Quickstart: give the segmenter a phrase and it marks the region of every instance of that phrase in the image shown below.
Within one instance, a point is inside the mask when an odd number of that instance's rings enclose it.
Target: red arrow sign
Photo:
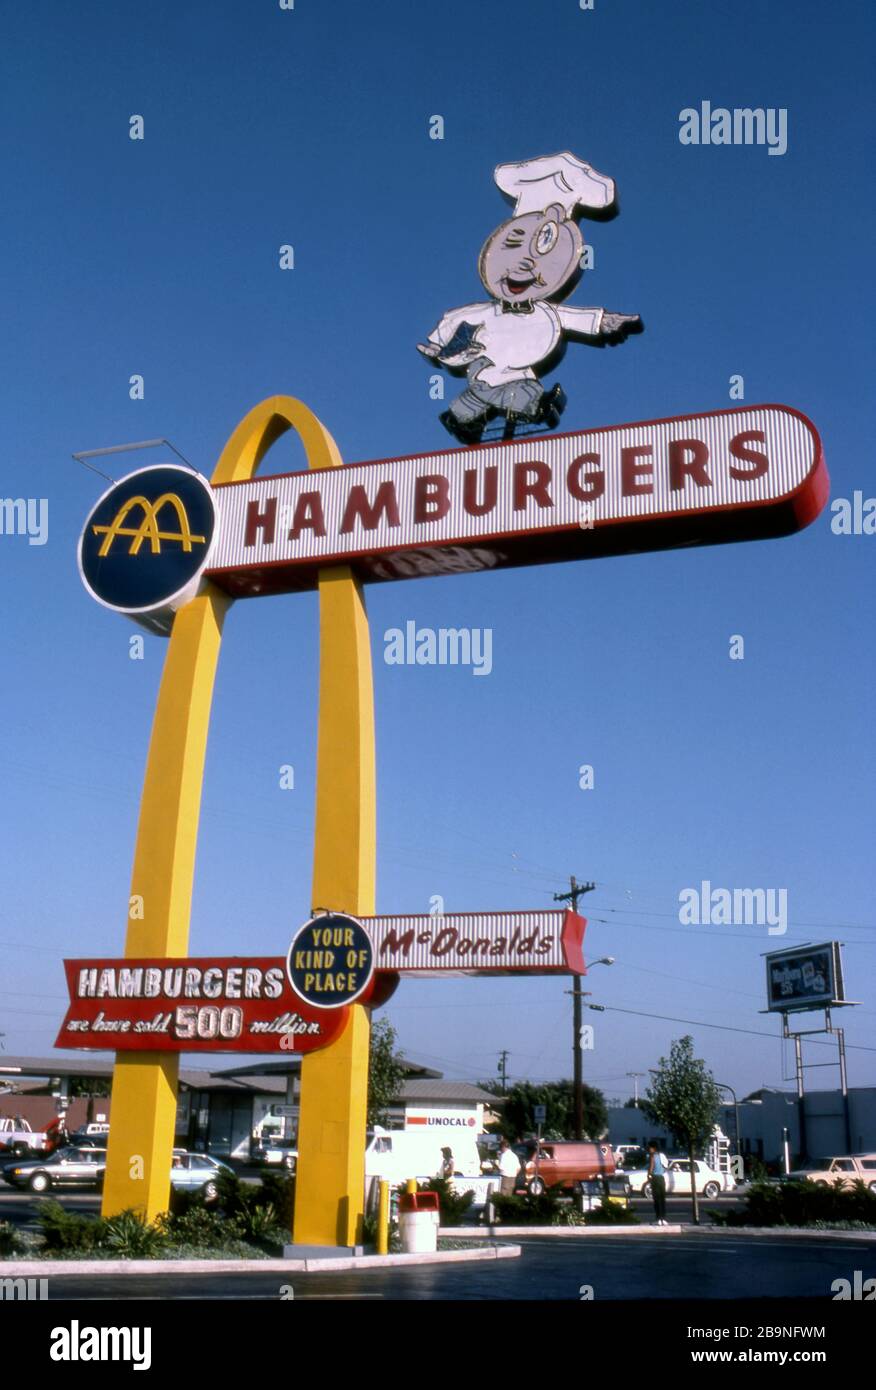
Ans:
[[[311,1009],[293,992],[287,979],[284,958],[282,958],[82,959],[64,961],[71,1002],[54,1046],[58,1047],[150,1051],[192,1051],[258,1053],[309,1052],[326,1046],[341,1035],[350,1011],[344,1007],[331,1011]]]
[[[404,975],[586,973],[582,951],[586,919],[567,909],[537,911],[357,917],[372,938],[378,971],[392,970]]]

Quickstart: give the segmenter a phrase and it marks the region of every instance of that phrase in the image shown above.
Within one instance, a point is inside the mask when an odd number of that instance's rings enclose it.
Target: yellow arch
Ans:
[[[187,953],[197,831],[209,719],[224,616],[232,600],[209,584],[177,613],[169,643],[152,730],[134,859],[126,956],[182,957]],[[375,910],[375,771],[372,680],[367,621],[360,586],[347,566],[320,571],[320,704],[313,890],[313,905],[369,914]],[[354,1244],[361,1225],[369,1028],[366,1009],[354,1005],[347,1030],[331,1047],[303,1059],[295,1238],[315,1244]],[[178,1073],[178,1053],[118,1053],[114,1072],[111,1125],[102,1211],[106,1216],[134,1206],[152,1220],[168,1206]],[[234,430],[213,472],[213,484],[250,480],[272,443],[290,427],[299,433],[312,469],[342,464],[335,441],[314,414],[297,399],[279,394],[256,405]]]
[[[160,540],[179,540],[186,552],[191,552],[193,541],[205,543],[205,537],[191,533],[187,512],[180,498],[175,493],[164,493],[153,505],[147,498],[137,495],[123,504],[110,526],[92,525],[94,535],[104,533],[104,539],[97,554],[104,558],[109,552],[113,540],[120,535],[133,537],[129,552],[130,556],[138,554],[144,540],[148,537],[153,555],[160,553]],[[158,515],[161,509],[166,504],[172,505],[175,509],[180,530],[176,535],[159,530]],[[127,528],[122,525],[137,504],[141,507],[143,518],[138,528]]]
[[[232,433],[216,465],[211,480],[213,485],[247,481],[253,477],[264,455],[274,442],[291,427],[295,429],[304,447],[310,468],[321,468],[341,465],[343,460],[333,438],[314,414],[300,401],[290,396],[276,395],[265,400],[251,410]]]

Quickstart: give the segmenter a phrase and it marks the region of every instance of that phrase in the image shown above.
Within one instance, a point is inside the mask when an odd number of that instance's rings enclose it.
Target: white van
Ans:
[[[449,1146],[447,1133],[388,1131],[377,1126],[366,1147],[365,1162],[366,1179],[385,1178],[394,1184],[403,1183],[412,1178],[423,1180],[440,1175],[443,1161],[442,1149],[447,1145],[453,1152],[455,1173],[468,1177],[480,1177],[481,1163],[474,1134],[455,1134]]]

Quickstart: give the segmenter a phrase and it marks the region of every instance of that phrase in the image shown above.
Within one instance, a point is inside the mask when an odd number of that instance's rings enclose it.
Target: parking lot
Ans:
[[[20,1191],[0,1182],[0,1221],[6,1220],[18,1228],[37,1232],[36,1221],[40,1197],[28,1191]],[[77,1212],[99,1214],[101,1201],[100,1194],[96,1192],[53,1189],[45,1195],[61,1202],[64,1207]],[[687,1225],[692,1222],[690,1197],[671,1197],[667,1198],[667,1215],[670,1222]],[[701,1221],[706,1224],[706,1213],[709,1209],[726,1210],[739,1205],[739,1197],[726,1195],[709,1202],[700,1201]],[[635,1195],[631,1200],[631,1208],[642,1223],[651,1223],[654,1217],[651,1201]],[[259,1179],[259,1169],[245,1167],[237,1172],[244,1181],[256,1183]]]

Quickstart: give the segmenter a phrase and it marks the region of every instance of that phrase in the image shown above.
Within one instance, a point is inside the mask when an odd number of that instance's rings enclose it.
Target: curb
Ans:
[[[507,1244],[469,1250],[332,1258],[242,1260],[99,1260],[77,1261],[48,1260],[32,1261],[0,1261],[0,1279],[55,1276],[134,1275],[152,1274],[291,1273],[363,1270],[515,1258],[523,1254],[520,1245]]]
[[[618,1238],[670,1237],[676,1235],[690,1235],[706,1237],[730,1237],[742,1235],[748,1237],[768,1239],[785,1239],[862,1240],[866,1242],[876,1242],[876,1230],[849,1231],[822,1230],[809,1228],[696,1226],[675,1224],[660,1228],[644,1224],[637,1226],[592,1226],[582,1227],[528,1226],[502,1226],[484,1227],[479,1231],[470,1231],[454,1228],[455,1237],[476,1238],[481,1235],[488,1235],[492,1238],[529,1236],[571,1238],[603,1237]]]

